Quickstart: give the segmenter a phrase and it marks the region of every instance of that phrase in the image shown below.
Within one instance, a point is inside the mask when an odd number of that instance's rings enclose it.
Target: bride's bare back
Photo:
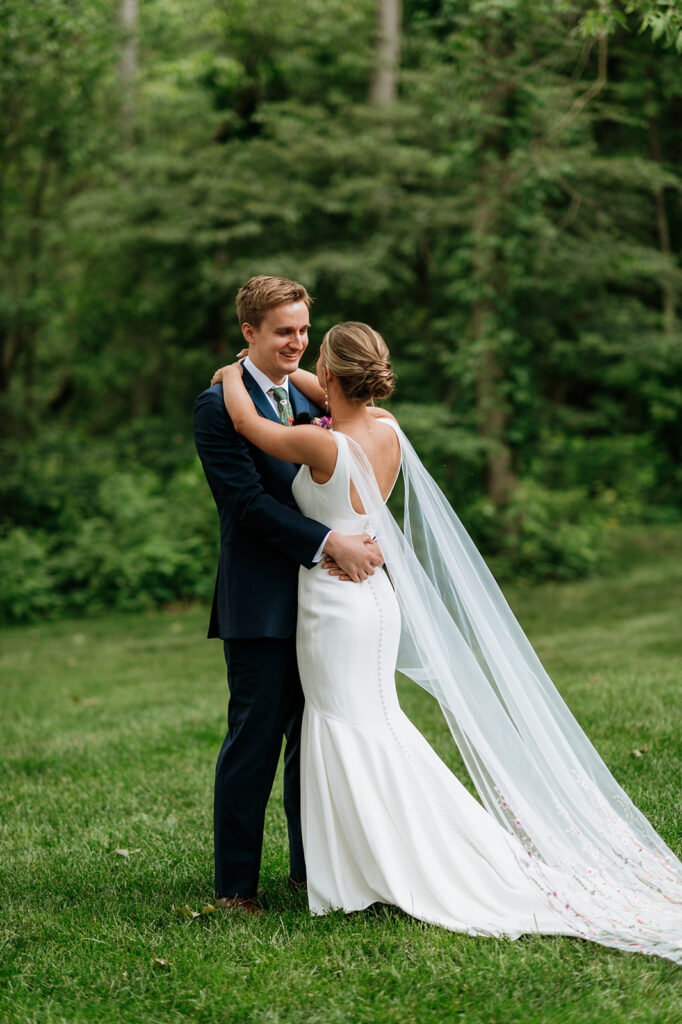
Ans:
[[[383,499],[385,502],[392,491],[399,472],[401,456],[400,445],[396,432],[389,423],[373,416],[369,424],[350,422],[338,431],[357,443],[363,451],[371,466]],[[360,514],[364,514],[364,509],[354,486],[351,481],[350,495],[353,509]],[[325,484],[330,478],[331,474],[326,474],[312,469],[313,480],[319,484]]]

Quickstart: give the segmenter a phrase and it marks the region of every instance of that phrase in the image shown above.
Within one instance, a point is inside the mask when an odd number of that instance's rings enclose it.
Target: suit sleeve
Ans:
[[[197,398],[194,409],[194,431],[196,447],[206,476],[217,499],[222,501],[230,516],[262,541],[289,555],[292,559],[309,568],[313,565],[313,560],[328,533],[328,528],[276,499],[267,493],[244,438],[236,432],[218,392],[206,391]]]

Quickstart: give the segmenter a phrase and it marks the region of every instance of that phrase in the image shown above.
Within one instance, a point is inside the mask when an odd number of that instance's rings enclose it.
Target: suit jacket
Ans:
[[[194,431],[196,447],[219,513],[220,523],[220,554],[208,636],[224,638],[290,637],[296,629],[298,567],[302,565],[309,567],[328,530],[324,525],[302,516],[291,493],[291,485],[299,467],[272,457],[258,449],[235,431],[223,401],[222,385],[218,383],[199,394],[194,407]],[[253,377],[244,369],[244,383],[259,413],[277,422],[278,418],[271,404]],[[289,383],[289,395],[294,414],[320,415],[320,410]]]

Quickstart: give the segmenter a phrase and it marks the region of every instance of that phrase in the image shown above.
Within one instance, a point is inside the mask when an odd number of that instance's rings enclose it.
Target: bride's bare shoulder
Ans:
[[[401,448],[399,438],[394,426],[398,425],[397,418],[390,416],[375,417],[375,437],[377,441],[376,462],[373,467],[385,501],[391,492],[400,469],[401,459]],[[377,431],[377,427],[382,428]]]
[[[386,453],[398,453],[399,458],[400,444],[398,434],[396,428],[399,426],[397,418],[389,414],[385,414],[382,409],[382,415],[373,417],[373,421],[374,429],[380,426],[383,437],[383,446]]]
[[[366,409],[372,417],[376,419],[387,419],[391,420],[397,424],[398,422],[397,418],[392,414],[386,410],[375,406],[370,406]]]

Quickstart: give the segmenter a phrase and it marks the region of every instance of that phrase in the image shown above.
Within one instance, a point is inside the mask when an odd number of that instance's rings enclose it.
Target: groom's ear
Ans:
[[[254,334],[253,328],[251,324],[246,322],[241,325],[242,334],[244,338],[249,345],[253,342]]]

